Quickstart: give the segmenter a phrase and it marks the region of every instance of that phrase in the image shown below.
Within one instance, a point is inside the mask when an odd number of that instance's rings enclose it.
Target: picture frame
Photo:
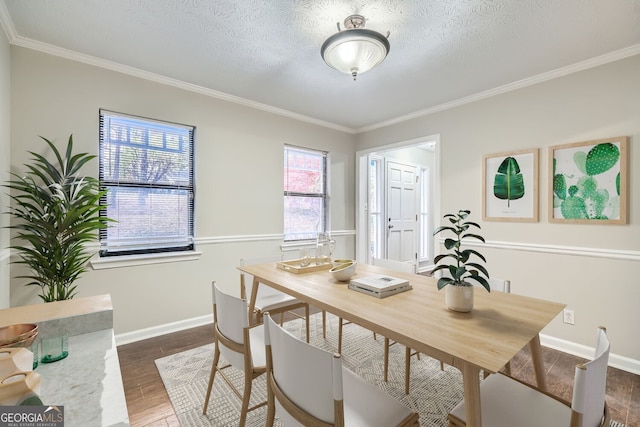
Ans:
[[[539,148],[499,153],[483,156],[483,189],[482,193],[483,201],[483,221],[537,222],[539,217],[538,174]]]
[[[548,221],[554,223],[603,224],[627,224],[628,212],[628,136],[618,137],[566,144],[549,147]]]

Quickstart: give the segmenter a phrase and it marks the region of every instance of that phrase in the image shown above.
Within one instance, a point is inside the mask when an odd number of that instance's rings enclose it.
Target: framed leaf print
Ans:
[[[538,149],[525,150],[485,155],[483,159],[483,221],[505,221],[538,222]]]
[[[549,148],[549,221],[591,224],[627,224],[627,187],[628,137],[617,137],[605,139],[554,146]]]

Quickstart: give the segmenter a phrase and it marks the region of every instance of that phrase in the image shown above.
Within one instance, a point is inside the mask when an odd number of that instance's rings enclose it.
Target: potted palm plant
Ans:
[[[483,265],[473,261],[475,257],[479,258],[482,262],[486,262],[485,257],[476,250],[468,248],[462,248],[463,241],[471,239],[480,241],[484,243],[485,239],[481,235],[468,231],[472,228],[481,229],[480,225],[466,219],[470,214],[470,210],[460,210],[455,214],[445,214],[442,219],[448,220],[451,225],[440,226],[434,231],[434,235],[446,232],[453,234],[453,237],[445,237],[444,246],[449,252],[436,256],[434,260],[436,266],[432,273],[439,278],[437,284],[439,290],[446,288],[445,300],[448,308],[455,311],[468,312],[473,309],[473,296],[474,282],[482,286],[490,293],[490,286],[488,281],[489,273]],[[449,263],[437,264],[447,259]]]
[[[42,137],[55,156],[57,163],[52,163],[43,156],[31,151],[33,163],[25,165],[26,171],[24,176],[12,173],[12,179],[4,185],[11,190],[10,197],[12,201],[8,212],[15,220],[9,227],[17,232],[13,238],[20,242],[9,247],[16,251],[19,258],[15,263],[27,265],[30,274],[16,277],[30,280],[26,285],[40,287],[39,297],[46,302],[72,299],[77,292],[75,282],[88,268],[87,262],[92,255],[85,248],[85,244],[97,240],[97,230],[106,226],[109,219],[100,215],[101,208],[99,200],[106,193],[100,190],[98,180],[92,177],[79,175],[79,171],[85,164],[96,156],[85,153],[73,154],[73,139],[71,134],[63,157],[54,144],[46,138]]]

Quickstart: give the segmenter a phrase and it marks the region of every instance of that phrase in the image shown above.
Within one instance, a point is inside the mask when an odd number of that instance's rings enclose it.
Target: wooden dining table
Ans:
[[[495,373],[505,366],[520,350],[529,345],[538,388],[545,389],[544,368],[539,333],[548,324],[565,308],[564,304],[498,291],[487,292],[482,288],[475,288],[474,309],[466,314],[446,309],[444,291],[437,291],[436,279],[424,275],[405,273],[371,265],[358,263],[354,278],[381,275],[408,279],[412,286],[411,290],[383,298],[379,298],[348,289],[348,282],[338,282],[325,270],[298,274],[278,268],[275,262],[238,267],[254,277],[249,310],[261,283],[291,295],[309,304],[350,321],[381,335],[457,368],[462,372],[467,427],[481,427],[480,382],[480,371]]]

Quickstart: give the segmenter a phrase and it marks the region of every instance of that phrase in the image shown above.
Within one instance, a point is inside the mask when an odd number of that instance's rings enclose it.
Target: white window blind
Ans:
[[[108,228],[100,230],[100,256],[124,255],[194,250],[194,127],[159,121],[100,110],[99,177],[102,189],[108,190],[100,203],[107,207],[102,213],[113,220]]]

